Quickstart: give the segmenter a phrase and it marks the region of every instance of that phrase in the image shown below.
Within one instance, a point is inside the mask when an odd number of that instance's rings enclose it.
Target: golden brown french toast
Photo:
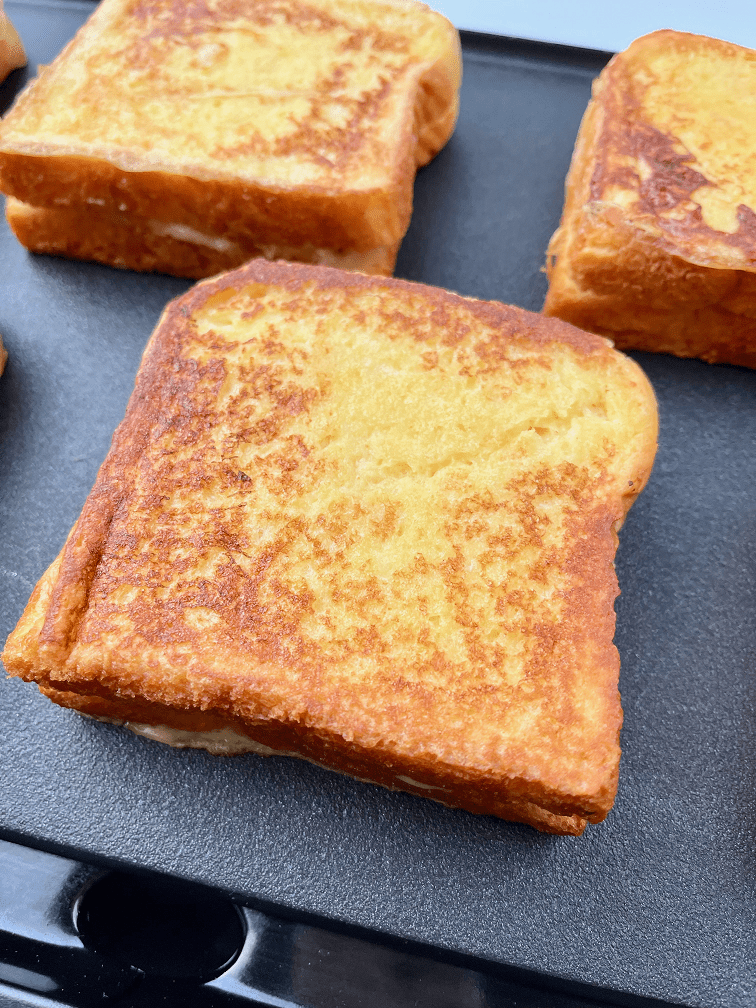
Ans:
[[[521,309],[467,299],[435,288],[327,268],[255,260],[237,271],[202,283],[168,306],[145,352],[132,399],[92,492],[62,552],[39,583],[2,656],[9,673],[37,682],[54,701],[100,718],[120,721],[151,738],[228,753],[247,751],[296,755],[355,777],[557,833],[577,834],[605,817],[615,797],[620,749],[619,659],[613,644],[616,530],[649,475],[656,445],[656,402],[639,367],[598,337]]]
[[[96,258],[116,265],[203,277],[261,255],[349,265],[389,274],[410,219],[414,174],[448,139],[456,121],[461,65],[458,33],[447,20],[417,0],[258,0],[177,6],[169,0],[103,0],[73,41],[26,90],[0,126],[0,190],[36,211],[13,205],[10,219],[22,241],[32,250]]]
[[[4,80],[7,75],[13,70],[25,66],[27,61],[22,42],[17,32],[3,8],[3,0],[0,0],[0,81]]]
[[[618,347],[664,352],[756,367],[756,51],[707,37],[666,30],[640,38],[611,61],[594,84],[593,95],[581,125],[567,182],[564,215],[548,249],[549,290],[543,311],[613,339]]]

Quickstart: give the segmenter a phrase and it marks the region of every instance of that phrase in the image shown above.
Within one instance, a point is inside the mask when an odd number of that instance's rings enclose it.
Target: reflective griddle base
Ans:
[[[622,658],[623,756],[617,804],[604,824],[589,827],[583,838],[561,838],[356,782],[289,758],[218,758],[199,751],[176,751],[55,707],[27,683],[0,679],[0,837],[110,870],[157,874],[204,886],[275,923],[282,943],[277,976],[330,976],[328,963],[345,961],[346,982],[377,990],[394,968],[384,948],[424,957],[432,966],[409,959],[384,1001],[422,1005],[425,994],[439,1006],[493,1003],[492,980],[474,981],[466,969],[516,983],[616,1005],[638,1004],[643,997],[694,1008],[752,1008],[756,1001],[755,785],[756,521],[756,372],[657,355],[634,354],[654,384],[661,410],[661,443],[654,475],[621,531],[616,641]],[[27,254],[0,223],[0,331],[11,356],[0,382],[0,638],[9,632],[80,511],[128,399],[142,350],[166,301],[189,287],[185,281]],[[464,36],[465,74],[459,127],[446,149],[417,176],[414,218],[400,253],[397,275],[539,310],[545,293],[544,250],[560,216],[565,175],[581,115],[605,54],[469,33]],[[34,62],[48,62],[92,9],[85,2],[5,0]],[[314,994],[286,979],[270,996],[304,1004],[361,1004]],[[549,1005],[546,994],[506,994],[501,1004]],[[7,103],[25,78],[21,70],[1,90]],[[110,965],[111,996],[128,996]],[[33,960],[7,962],[35,973]],[[446,979],[435,989],[424,968]]]
[[[0,1008],[36,1006],[86,1008],[110,1004],[125,1008],[229,1008],[256,1005],[278,1008],[589,1008],[606,1001],[550,990],[547,978],[497,975],[423,955],[407,947],[399,949],[255,911],[218,895],[213,890],[156,876],[114,872],[0,840]],[[644,1000],[637,1005],[664,1008],[662,1002]]]

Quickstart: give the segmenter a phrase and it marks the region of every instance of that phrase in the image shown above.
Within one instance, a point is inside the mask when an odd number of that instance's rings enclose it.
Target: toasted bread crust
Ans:
[[[85,27],[50,67],[22,94],[0,128],[0,189],[37,209],[96,211],[91,227],[103,228],[100,255],[113,244],[109,234],[133,220],[132,248],[144,234],[139,222],[157,221],[218,236],[244,250],[315,248],[340,256],[397,248],[410,222],[415,166],[426,163],[450,137],[457,116],[461,63],[458,34],[446,20],[419,2],[394,0],[259,0],[247,5],[234,0],[179,10],[167,0],[104,0]],[[176,250],[178,275],[203,275]],[[204,101],[213,111],[213,126],[196,116]],[[36,217],[49,236],[59,219]],[[315,71],[308,75],[302,53],[309,51]],[[292,70],[279,51],[291,46]],[[306,81],[296,80],[299,59]],[[89,254],[87,245],[66,254]]]
[[[458,782],[458,790],[449,788],[449,782],[443,771],[420,768],[413,762],[403,763],[392,756],[384,763],[373,749],[367,751],[337,735],[325,736],[309,732],[303,725],[263,722],[254,726],[240,719],[208,712],[182,711],[152,702],[125,700],[112,694],[106,696],[84,695],[40,686],[41,691],[55,703],[97,719],[137,727],[152,725],[187,732],[233,731],[256,742],[261,746],[289,756],[297,756],[324,768],[393,790],[399,790],[478,814],[494,815],[500,818],[533,826],[543,832],[559,835],[581,836],[587,824],[581,817],[557,815],[512,793],[505,801],[494,790],[475,778]],[[423,775],[423,782],[414,782],[411,775]]]
[[[197,232],[183,224],[169,224],[154,220],[141,220],[134,214],[107,213],[93,209],[52,209],[35,207],[8,196],[6,203],[6,218],[19,241],[32,252],[96,261],[110,266],[144,272],[158,272],[194,279],[206,278],[237,267],[255,257],[326,265],[389,277],[393,273],[399,245],[358,252],[341,252],[329,247],[275,245],[262,248],[235,235]]]
[[[33,153],[0,153],[0,186],[5,193],[37,208],[74,211],[106,222],[111,213],[116,221],[133,216],[137,221],[153,220],[221,235],[229,241],[255,245],[300,245],[367,252],[380,245],[399,242],[408,225],[411,212],[411,188],[415,169],[410,160],[396,183],[387,189],[358,192],[325,191],[305,186],[289,190],[231,179],[200,178],[148,169],[128,171],[101,159],[37,153]]]
[[[720,91],[731,90],[746,111],[756,98],[756,53],[719,40],[663,30],[640,39],[612,60],[594,84],[594,92],[580,129],[567,182],[563,219],[549,246],[547,261],[549,288],[543,312],[612,338],[618,347],[658,351],[756,367],[756,189],[750,185],[751,167],[741,136],[730,138],[729,130],[753,128],[739,122]],[[707,84],[688,84],[696,69]]]
[[[169,306],[147,349],[129,407],[84,510],[61,555],[41,581],[2,657],[9,672],[37,682],[55,700],[99,716],[193,730],[229,726],[270,748],[289,751],[358,777],[438,798],[445,803],[571,834],[605,817],[615,797],[619,755],[618,655],[613,645],[616,529],[649,475],[655,447],[656,413],[653,392],[638,367],[603,341],[559,321],[413,284],[327,269],[256,261],[226,276],[204,282]]]

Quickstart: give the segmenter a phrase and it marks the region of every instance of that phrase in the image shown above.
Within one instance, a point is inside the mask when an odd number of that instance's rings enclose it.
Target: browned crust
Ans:
[[[262,744],[295,752],[342,771],[395,787],[397,772],[446,789],[449,804],[527,822],[553,832],[578,833],[586,821],[600,822],[611,807],[616,789],[621,713],[617,691],[618,656],[611,642],[617,586],[611,562],[617,542],[614,531],[649,475],[654,453],[653,393],[637,367],[608,348],[604,341],[557,320],[547,320],[515,308],[465,299],[433,288],[316,267],[275,264],[257,260],[227,276],[204,282],[169,306],[147,350],[126,417],[114,436],[113,446],[65,548],[38,586],[20,623],[8,641],[3,657],[9,672],[38,682],[57,701],[101,716],[201,730],[228,724]],[[263,292],[269,285],[306,298],[308,288],[354,295],[373,291],[385,299],[389,332],[406,325],[416,341],[424,338],[408,311],[421,302],[450,345],[468,345],[480,368],[496,368],[504,358],[510,340],[549,367],[548,353],[561,343],[581,357],[622,364],[624,378],[651,425],[634,459],[628,459],[625,481],[605,500],[592,498],[596,488],[569,483],[575,474],[533,473],[531,482],[574,494],[574,513],[566,532],[567,551],[561,560],[571,585],[558,638],[541,626],[532,628],[541,639],[534,658],[533,675],[550,677],[556,667],[572,668],[578,654],[585,686],[592,685],[604,711],[594,742],[601,770],[587,792],[498,768],[493,772],[467,768],[430,754],[424,746],[398,750],[386,733],[365,736],[357,721],[340,733],[315,719],[287,714],[278,700],[262,702],[253,687],[235,690],[202,664],[202,654],[193,659],[192,678],[179,674],[156,685],[152,675],[116,662],[100,668],[70,660],[97,576],[101,577],[106,553],[130,548],[116,528],[152,430],[163,422],[166,401],[198,401],[182,377],[171,378],[191,317],[204,303],[230,288]],[[296,656],[287,658],[281,642],[293,641],[288,616],[267,626],[268,615],[260,608],[257,643],[246,643],[231,591],[219,581],[214,594],[234,629],[231,639],[213,644],[233,663],[232,647],[244,640],[246,662],[300,668],[317,660],[296,644]],[[163,655],[171,653],[177,639],[167,610],[147,633],[152,614],[144,610],[142,632]],[[413,715],[421,735],[437,717],[418,688]],[[445,576],[455,583],[462,576],[450,561]],[[480,331],[471,329],[470,319],[480,324]],[[261,556],[261,578],[268,562]],[[334,693],[328,703],[342,702]],[[563,717],[572,718],[568,704]]]
[[[458,767],[451,768],[426,760],[407,760],[389,749],[383,753],[375,748],[368,749],[333,732],[316,731],[302,721],[281,721],[268,718],[244,719],[227,708],[214,710],[203,703],[203,709],[173,705],[144,697],[125,694],[118,681],[84,679],[79,683],[68,676],[63,682],[39,670],[39,655],[54,664],[57,660],[49,646],[39,648],[44,632],[39,616],[48,624],[52,600],[66,593],[60,591],[60,570],[65,558],[65,548],[38,584],[17,627],[8,640],[2,659],[9,673],[37,683],[42,693],[58,705],[98,718],[200,732],[229,729],[271,748],[297,754],[327,768],[396,790],[403,790],[478,814],[486,814],[534,826],[541,831],[558,835],[582,835],[588,821],[598,822],[605,818],[606,811],[586,819],[578,815],[562,815],[533,803],[533,781],[508,780],[506,800],[502,798],[501,782],[473,774],[461,778]],[[397,787],[397,776],[422,777],[426,786],[444,788],[443,800],[428,794],[427,788],[416,787],[404,781]],[[90,578],[93,558],[91,550],[78,556],[80,569],[89,557]],[[76,583],[73,593],[80,601],[86,594],[86,584]],[[80,520],[69,539],[69,546],[79,530]],[[68,617],[76,621],[76,612],[69,610]],[[67,634],[65,648],[74,632]],[[610,786],[609,805],[614,796]],[[69,580],[78,574],[69,572]]]
[[[587,821],[578,816],[560,816],[516,795],[516,785],[507,800],[501,800],[489,783],[472,777],[468,780],[453,780],[444,767],[422,766],[397,758],[395,754],[363,749],[334,734],[316,733],[300,723],[261,721],[253,724],[231,716],[210,711],[183,711],[158,703],[110,695],[84,695],[40,684],[40,691],[58,705],[98,718],[140,724],[159,725],[180,730],[201,732],[230,729],[272,749],[293,753],[333,771],[394,790],[400,790],[476,814],[492,815],[510,821],[528,824],[546,833],[580,836],[584,831]],[[397,784],[397,776],[413,777],[421,774],[424,784],[445,789],[442,798],[405,781]]]
[[[305,246],[278,245],[265,249],[236,235],[225,233],[206,235],[212,244],[180,239],[133,214],[111,213],[95,208],[52,209],[35,207],[8,196],[6,203],[6,218],[17,239],[31,252],[99,262],[114,267],[143,272],[157,272],[194,279],[202,279],[236,268],[251,259],[260,257],[318,264],[322,263],[371,274],[390,276],[394,268],[399,245],[358,252]]]
[[[556,234],[549,249],[550,285],[543,313],[611,338],[619,349],[632,349],[673,354],[680,357],[696,357],[711,363],[727,363],[756,368],[756,274],[747,271],[705,268],[668,253],[656,241],[624,222],[615,207],[588,209],[572,222],[572,232],[567,240],[568,222]]]
[[[412,211],[412,190],[416,166],[427,163],[448,140],[456,121],[462,65],[458,34],[449,28],[446,51],[429,66],[418,63],[410,68],[406,95],[395,108],[388,181],[377,189],[346,186],[336,164],[331,184],[278,186],[262,179],[237,177],[208,155],[204,164],[188,164],[177,171],[147,152],[114,150],[99,156],[76,152],[45,136],[18,144],[7,138],[27,110],[55,100],[55,93],[45,94],[42,81],[24,92],[0,129],[0,190],[36,208],[77,210],[84,215],[97,206],[114,218],[124,214],[138,221],[154,220],[183,225],[205,233],[219,234],[248,251],[270,247],[327,249],[337,253],[373,253],[377,248],[396,249],[406,231]],[[168,247],[164,248],[159,266],[134,266],[196,277],[211,275],[178,248],[175,270],[165,263]],[[112,246],[105,216],[94,214],[91,226],[104,226],[105,232],[92,242],[100,262]],[[49,69],[72,58],[96,30],[88,24]],[[67,255],[89,257],[89,243],[69,239]],[[18,237],[34,251],[42,244],[27,226]],[[359,144],[359,135],[344,131],[344,156]],[[140,16],[153,5],[157,11],[163,0],[141,5]],[[138,263],[139,251],[120,257]],[[231,268],[243,260],[219,264],[219,269]],[[142,254],[148,262],[155,250],[147,247]],[[128,171],[121,165],[125,156],[131,163]],[[97,30],[105,12],[98,11]],[[301,141],[303,154],[306,149],[306,134]]]
[[[9,673],[39,684],[43,691],[60,704],[59,692],[69,694],[65,705],[94,715],[201,732],[228,726],[271,748],[291,751],[337,770],[395,788],[395,776],[400,773],[446,788],[445,804],[538,825],[521,806],[536,805],[540,813],[599,823],[607,816],[616,795],[619,750],[601,785],[590,794],[571,794],[542,782],[511,776],[466,773],[456,765],[445,764],[419,751],[409,761],[386,740],[385,745],[367,746],[300,721],[276,720],[251,712],[247,717],[239,717],[240,699],[229,696],[226,685],[207,680],[200,703],[180,686],[167,685],[156,694],[171,699],[169,704],[153,699],[152,685],[129,685],[118,669],[62,669],[75,640],[95,573],[102,556],[113,501],[101,500],[83,512],[47,583],[48,605],[41,627],[27,623],[39,614],[38,597],[33,597],[16,631],[9,638],[2,658]],[[607,548],[613,524],[622,522],[615,511],[599,507],[593,519],[576,521],[573,533],[579,544],[569,560],[578,581],[573,590],[563,628],[571,650],[590,656],[591,667],[585,670],[586,677],[596,676],[596,691],[614,692],[613,712],[602,727],[604,745],[616,747],[623,717],[615,687],[619,672],[619,658],[611,640],[614,623],[613,603],[619,589],[613,571],[607,576]],[[547,638],[533,673],[559,665],[561,645]],[[628,508],[635,495],[628,495],[622,511]]]
[[[647,350],[756,368],[756,216],[744,205],[738,209],[739,228],[731,234],[707,227],[691,194],[712,184],[690,165],[694,157],[681,151],[681,141],[658,130],[639,117],[644,50],[657,46],[682,50],[693,60],[701,50],[732,59],[752,51],[717,40],[664,30],[638,40],[611,61],[594,84],[594,91],[580,128],[568,177],[562,220],[549,245],[547,256],[548,291],[543,312],[613,339],[619,348]],[[615,186],[635,188],[638,197],[628,208],[615,205],[607,194]],[[640,179],[627,160],[651,166],[649,173]]]
[[[283,190],[231,180],[201,179],[155,171],[125,172],[105,161],[60,155],[38,156],[0,151],[0,187],[6,194],[37,207],[53,209],[77,209],[85,213],[97,205],[107,212],[184,225],[203,232],[220,233],[239,243],[304,245],[361,251],[400,240],[409,224],[414,167],[409,154],[390,189],[361,192],[326,192],[307,187],[295,190]]]

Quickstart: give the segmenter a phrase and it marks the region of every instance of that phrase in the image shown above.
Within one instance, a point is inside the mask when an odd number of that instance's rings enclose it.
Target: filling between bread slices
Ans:
[[[213,755],[223,755],[227,756],[251,753],[263,756],[280,756],[302,758],[324,769],[333,769],[301,755],[296,752],[271,748],[229,728],[200,731],[179,730],[165,725],[151,725],[114,719],[100,716],[93,719],[129,728],[132,732],[149,740],[163,743],[176,748],[187,748],[204,749]],[[448,791],[444,787],[423,783],[402,775],[397,775],[396,780],[402,784],[428,791]],[[378,783],[365,778],[357,778],[366,783]]]
[[[205,233],[181,223],[167,223],[152,219],[148,223],[148,228],[156,235],[173,239],[185,243],[204,246],[222,254],[233,254],[242,260],[257,254],[270,261],[281,259],[299,261],[368,273],[390,273],[399,246],[381,246],[363,251],[343,251],[307,244],[300,246],[272,244],[262,244],[253,248],[243,248],[240,244],[231,241],[221,235]]]

